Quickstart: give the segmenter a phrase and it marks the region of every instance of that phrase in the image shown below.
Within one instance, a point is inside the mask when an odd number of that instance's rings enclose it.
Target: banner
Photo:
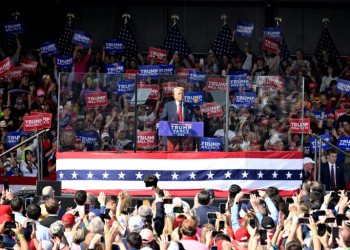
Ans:
[[[69,68],[73,67],[73,55],[69,55],[71,56],[56,56],[56,64],[58,68]]]
[[[0,62],[0,77],[4,77],[8,71],[12,69],[13,67],[12,61],[11,61],[9,57],[7,57],[7,58]]]
[[[350,137],[340,137],[339,136],[338,141],[337,147],[346,151],[350,151]]]
[[[71,42],[78,45],[83,45],[85,47],[90,47],[90,43],[91,35],[87,33],[78,30],[74,30],[73,37],[72,35],[72,40]]]
[[[5,34],[5,36],[8,36],[14,34],[14,33],[21,34],[23,33],[22,21],[20,20],[13,20],[15,21],[4,22],[3,25],[4,30]]]
[[[71,117],[69,113],[66,113],[63,119],[64,120],[60,120],[59,125],[59,126],[63,128],[67,127],[70,123],[72,117]]]
[[[137,147],[140,148],[154,148],[155,146],[155,132],[153,131],[149,131],[151,132],[138,132],[137,135]]]
[[[10,94],[25,93],[26,94],[30,92],[23,89],[11,89],[7,92]]]
[[[80,138],[83,144],[87,147],[94,147],[95,144],[98,143],[99,138],[98,134],[91,134],[79,132],[77,134],[76,132],[76,137]]]
[[[228,75],[240,76],[241,77],[247,77],[248,75],[248,70],[243,70],[239,71],[229,72]]]
[[[199,140],[201,140],[201,151],[216,151],[220,152],[221,151],[222,139],[220,138],[211,138],[203,137]]]
[[[20,62],[20,67],[22,67],[24,72],[26,72],[32,75],[36,75],[37,65],[38,63],[37,62],[21,59]]]
[[[53,40],[46,42],[40,45],[41,56],[43,57],[48,56],[59,53],[59,51],[56,44],[54,40]]]
[[[308,132],[310,128],[310,119],[308,118],[304,118],[303,128],[303,133],[302,130],[302,119],[289,119],[291,133],[298,133],[296,134],[308,133]]]
[[[167,83],[163,83],[163,97],[172,97],[173,95],[173,89],[177,87],[181,87],[181,83],[177,82],[165,82]]]
[[[124,48],[124,40],[105,40],[104,43],[105,48],[105,52],[122,52],[124,51],[123,46]]]
[[[279,52],[279,42],[276,40],[270,37],[266,36],[263,43],[263,49],[269,51],[270,51],[275,54],[278,54]]]
[[[43,128],[43,116],[41,115],[38,115],[34,116],[23,116],[23,131],[34,131],[35,129],[40,130],[44,129]]]
[[[251,88],[251,83],[250,79],[246,76],[242,76],[230,75],[229,78],[229,84],[230,90],[250,90]]]
[[[338,118],[343,115],[345,114],[345,109],[337,109],[339,110],[335,110],[335,120],[337,123]]]
[[[163,63],[163,57],[167,57],[168,53],[166,50],[164,50],[156,48],[150,47],[149,50],[148,57],[147,55],[147,60],[149,61],[153,60],[154,55],[156,58],[156,62],[161,63]]]
[[[91,107],[102,106],[107,106],[108,104],[107,93],[105,92],[100,92],[98,93],[93,93],[87,94],[85,95],[86,101],[86,105],[89,109]]]
[[[236,34],[240,36],[252,37],[253,33],[254,25],[253,23],[241,22],[237,22],[236,29]]]
[[[226,94],[226,78],[208,78],[205,92],[210,92],[212,90],[223,90]]]
[[[185,92],[184,97],[184,101],[193,105],[194,106],[200,106],[204,104],[204,95],[202,91],[198,91],[194,92]]]
[[[183,86],[187,81],[188,77],[190,69],[191,70],[195,70],[197,69],[189,68],[187,69],[177,69],[176,72],[176,81],[181,83]]]
[[[339,78],[336,86],[336,91],[337,93],[341,93],[341,92],[345,91],[348,96],[350,93],[350,81],[349,81],[342,79]]]
[[[207,74],[208,73],[194,70],[189,70],[189,72],[187,82],[190,83],[196,84],[197,82],[201,84],[204,84]]]
[[[325,114],[323,120],[324,125],[326,122],[327,124],[327,115],[332,112],[330,111],[313,111],[313,115],[314,114],[317,121],[321,120],[322,114],[322,112],[326,113]]]
[[[11,72],[10,77],[11,80],[12,78],[12,81],[21,81],[23,77],[23,68],[21,67],[13,67],[10,72]],[[6,81],[7,83],[8,79],[6,76],[4,79],[5,83]]]
[[[237,105],[251,106],[255,106],[256,93],[244,92],[236,92],[235,95],[235,100],[234,104]]]
[[[117,95],[129,94],[133,94],[135,91],[135,80],[122,80],[124,81],[119,81],[117,84]]]
[[[159,86],[157,85],[138,85],[138,89],[152,89],[151,93],[150,94],[147,99],[158,100],[159,88]]]
[[[160,121],[159,124],[159,136],[178,136],[182,137],[189,136],[199,137],[203,137],[203,131],[204,127],[203,122],[174,122]]]
[[[8,132],[6,136],[6,143],[8,148],[14,147],[18,142],[20,137],[20,136],[25,135],[27,135],[27,132],[23,131],[19,131],[17,132]]]
[[[283,91],[283,90],[285,79],[279,76],[267,76],[263,78],[265,78],[264,87],[267,88],[276,88],[278,90]]]
[[[159,75],[173,75],[174,73],[174,65],[159,65]]]
[[[139,77],[143,79],[145,79],[149,77],[152,79],[159,79],[159,66],[157,65],[153,65],[155,66],[139,66]]]
[[[125,67],[123,62],[119,62],[121,63],[107,64],[106,67],[106,73],[109,74],[121,74],[125,72]]]
[[[217,103],[215,102],[210,102],[212,103],[207,103],[201,106],[200,105],[200,110],[203,117],[204,110],[206,113],[208,118],[213,117],[223,116],[223,114],[222,107],[217,105]]]
[[[264,37],[266,36],[274,39],[279,42],[280,41],[281,33],[281,28],[272,28],[264,27],[266,28],[262,28],[262,41],[264,41]]]
[[[48,113],[36,112],[31,112],[31,115],[34,116],[42,116],[43,118],[43,128],[51,128],[52,118],[52,113]]]
[[[312,151],[312,153],[315,153],[315,138],[312,137],[309,139]],[[331,143],[330,137],[329,134],[326,134],[322,135],[318,135],[322,138],[326,140],[326,141]],[[326,144],[322,142],[322,149],[325,150],[331,149],[331,147]],[[319,152],[319,140],[317,140],[317,144],[316,148],[317,147],[316,151]]]
[[[128,69],[127,68],[126,73],[125,75],[127,80],[136,79],[136,74],[140,73],[139,72],[138,70],[132,70]]]

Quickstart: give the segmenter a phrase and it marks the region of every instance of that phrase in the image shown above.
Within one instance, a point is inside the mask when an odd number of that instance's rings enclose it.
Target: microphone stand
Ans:
[[[183,144],[182,146],[183,141],[181,136],[180,135],[178,140],[179,142],[179,151],[183,151]],[[179,103],[181,106],[181,110],[182,112],[181,117],[182,115],[182,120],[184,120],[183,114],[184,114],[183,108],[182,107],[183,101],[179,101]]]

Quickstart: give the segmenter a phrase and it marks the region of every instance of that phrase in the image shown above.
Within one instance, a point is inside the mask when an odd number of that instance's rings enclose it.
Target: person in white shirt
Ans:
[[[38,168],[36,164],[35,165],[36,158],[31,150],[26,150],[25,153],[25,160],[21,162],[20,169],[24,177],[36,177],[38,173]]]
[[[49,240],[51,239],[51,237],[49,233],[50,232],[49,228],[42,226],[39,221],[38,221],[41,215],[41,209],[39,205],[33,204],[26,207],[26,214],[27,218],[34,220],[36,225],[36,239],[37,237],[38,241]]]
[[[14,215],[15,215],[15,221],[23,225],[23,224],[27,219],[27,218],[23,216],[22,211],[23,213],[23,203],[22,199],[18,198],[13,198],[10,203],[10,205]]]

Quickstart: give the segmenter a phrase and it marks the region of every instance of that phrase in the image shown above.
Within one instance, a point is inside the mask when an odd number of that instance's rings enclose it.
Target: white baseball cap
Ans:
[[[139,229],[143,228],[143,222],[141,217],[139,216],[131,216],[129,219],[129,220],[128,224],[130,229],[132,230]]]
[[[303,158],[303,164],[311,163],[315,164],[315,163],[311,158],[307,157]]]

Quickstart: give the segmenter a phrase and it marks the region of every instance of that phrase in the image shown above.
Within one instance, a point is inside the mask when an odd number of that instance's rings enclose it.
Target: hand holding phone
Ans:
[[[207,219],[217,219],[216,213],[212,213],[208,212],[207,215]]]

